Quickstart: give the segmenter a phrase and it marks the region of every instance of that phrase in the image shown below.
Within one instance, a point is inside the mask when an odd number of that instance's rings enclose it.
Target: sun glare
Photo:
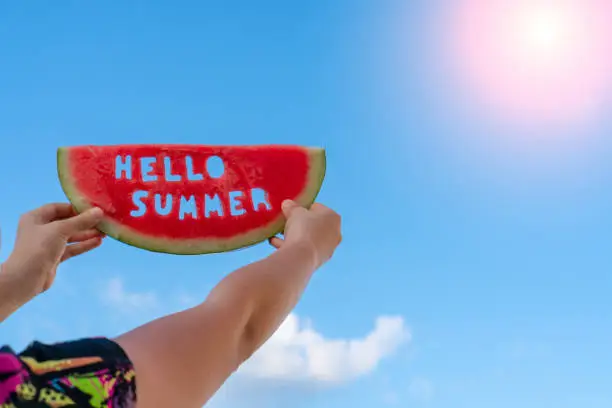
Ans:
[[[612,78],[612,15],[612,1],[598,0],[461,0],[462,7],[449,11],[451,21],[447,38],[460,77],[472,95],[478,95],[488,105],[496,106],[500,114],[525,117],[538,120],[551,120],[581,118],[592,113],[607,96]]]
[[[554,9],[551,8],[542,10],[535,10],[525,16],[523,24],[524,28],[520,31],[524,32],[524,46],[542,52],[561,52],[570,30],[572,23],[571,19]]]

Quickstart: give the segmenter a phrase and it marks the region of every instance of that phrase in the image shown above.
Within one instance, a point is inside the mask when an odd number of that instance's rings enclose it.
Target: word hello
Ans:
[[[131,196],[135,209],[130,212],[131,217],[143,217],[151,207],[158,216],[167,216],[177,213],[180,220],[184,220],[188,216],[192,219],[209,218],[213,216],[222,217],[227,215],[225,209],[229,209],[229,215],[236,216],[246,214],[245,201],[250,201],[253,211],[271,210],[267,192],[260,188],[253,188],[248,191],[230,191],[223,195],[217,194],[178,194],[175,198],[174,194],[152,194],[148,191],[141,189],[133,192]],[[172,170],[182,166],[173,166],[173,159],[167,156],[162,159],[161,168],[156,157],[140,157],[136,166],[130,155],[124,157],[118,155],[115,159],[115,180],[137,180],[143,183],[158,183],[162,182],[173,183],[202,182],[208,179],[213,180],[221,178],[225,172],[225,166],[222,160],[215,155],[208,158],[202,172],[198,172],[191,156],[185,156],[182,161],[184,172],[179,173]],[[139,170],[139,178],[134,177],[134,169]]]

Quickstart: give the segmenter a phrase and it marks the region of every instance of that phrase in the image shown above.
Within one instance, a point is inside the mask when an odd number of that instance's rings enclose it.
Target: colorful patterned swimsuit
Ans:
[[[36,407],[69,408],[134,408],[136,404],[136,390],[134,369],[128,357],[118,345],[109,339],[101,338],[92,338],[50,345],[34,342],[22,352],[16,355],[10,347],[1,347],[0,352],[0,408],[32,408]]]

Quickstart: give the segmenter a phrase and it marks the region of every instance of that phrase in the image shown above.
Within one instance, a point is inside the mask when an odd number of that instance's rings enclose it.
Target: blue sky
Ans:
[[[60,145],[177,142],[211,144],[294,143],[327,147],[328,175],[319,199],[343,214],[345,239],[334,260],[318,272],[295,313],[323,337],[316,347],[335,344],[340,361],[339,383],[309,373],[288,383],[280,375],[267,375],[265,360],[248,372],[236,379],[211,404],[216,407],[278,406],[343,407],[511,407],[604,408],[612,404],[609,376],[612,339],[611,216],[612,147],[608,135],[612,125],[603,115],[579,124],[563,126],[519,123],[492,114],[479,102],[454,91],[435,39],[445,30],[435,18],[448,4],[442,1],[347,0],[298,2],[237,0],[230,2],[118,2],[4,3],[0,5],[0,123],[2,191],[2,259],[9,255],[19,214],[45,202],[64,200],[55,171],[55,149]],[[108,240],[100,250],[62,266],[56,285],[0,326],[0,338],[18,349],[33,339],[52,341],[91,335],[115,335],[153,318],[200,301],[224,274],[271,252],[265,244],[235,253],[198,257],[179,257],[148,253]],[[326,343],[331,339],[362,339],[370,333],[378,340],[359,342],[362,354],[372,353],[374,362],[361,371],[343,372],[363,355],[349,354],[345,343]],[[375,320],[380,317],[393,320],[395,329],[375,331]],[[283,352],[298,335],[290,334],[268,352]]]

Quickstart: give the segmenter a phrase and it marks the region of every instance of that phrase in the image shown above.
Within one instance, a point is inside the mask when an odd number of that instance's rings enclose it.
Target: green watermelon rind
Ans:
[[[191,239],[183,240],[148,236],[109,218],[103,219],[97,228],[106,235],[126,244],[153,252],[181,255],[196,255],[226,252],[240,249],[255,245],[277,235],[283,231],[286,220],[281,212],[276,218],[265,225],[236,236],[230,238],[204,239]],[[309,171],[307,177],[306,186],[300,194],[292,200],[303,206],[308,207],[313,204],[321,189],[326,172],[326,153],[324,148],[303,148],[309,156]],[[57,151],[57,160],[58,174],[62,189],[78,214],[92,207],[92,205],[84,195],[80,194],[70,173],[68,155],[70,148],[60,147]]]

